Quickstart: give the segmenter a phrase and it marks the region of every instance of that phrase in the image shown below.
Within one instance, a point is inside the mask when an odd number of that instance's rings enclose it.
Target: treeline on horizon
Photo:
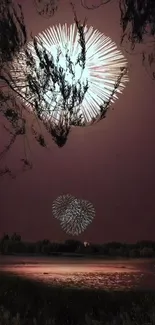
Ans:
[[[117,242],[111,242],[100,244],[96,244],[84,242],[84,243],[78,240],[70,239],[66,240],[64,243],[54,242],[49,241],[51,240],[46,239],[35,242],[31,242],[23,241],[20,235],[16,233],[11,234],[13,235],[4,234],[0,240],[0,253],[5,255],[16,254],[47,255],[63,256],[63,255],[86,256],[92,255],[96,256],[111,257],[127,257],[131,258],[150,257],[155,257],[155,241],[143,240],[133,244]]]

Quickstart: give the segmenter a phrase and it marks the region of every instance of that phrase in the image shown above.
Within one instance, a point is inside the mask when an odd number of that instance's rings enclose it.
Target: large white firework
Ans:
[[[92,222],[95,216],[95,210],[93,206],[90,202],[86,200],[74,199],[69,205],[66,210],[61,220],[60,224],[62,228],[65,232],[74,236],[74,235],[78,235],[86,230],[87,226]]]
[[[88,89],[86,92],[82,101],[79,105],[75,104],[74,111],[75,120],[79,118],[81,119],[81,125],[88,125],[97,120],[100,119],[101,111],[101,107],[110,100],[110,102],[114,101],[117,97],[117,93],[121,93],[124,88],[128,78],[127,74],[124,74],[115,93],[112,95],[115,86],[122,70],[127,68],[127,62],[124,56],[111,39],[92,27],[85,26],[84,30],[85,45],[86,55],[85,65],[84,69],[78,59],[81,52],[81,45],[79,41],[79,31],[75,23],[67,27],[67,24],[61,25],[53,26],[41,33],[36,37],[38,44],[42,45],[47,52],[53,56],[54,64],[57,65],[58,69],[62,68],[63,73],[66,83],[69,84],[72,90],[70,94],[70,102],[72,101],[74,85],[79,88],[88,85]],[[50,121],[54,120],[59,125],[61,118],[62,120],[63,101],[60,80],[55,85],[55,90],[51,92],[49,88],[43,92],[44,97],[44,103],[42,103],[42,118]],[[15,61],[16,71],[12,71],[12,76],[20,93],[24,98],[29,92],[27,84],[27,80],[25,80],[25,70],[27,73],[29,68],[26,62],[26,57],[22,51],[21,56],[17,63]],[[40,62],[35,49],[33,42],[30,42],[27,47],[34,59],[36,65],[39,69]],[[34,99],[31,93],[29,100],[29,107],[33,110],[34,105],[33,101]],[[70,58],[71,65],[69,67],[66,55]],[[72,120],[71,124],[75,125],[77,121]],[[52,77],[51,80],[51,89],[53,85]],[[74,79],[71,71],[72,69],[74,72]],[[20,67],[18,66],[20,61]],[[46,108],[48,105],[48,111]]]

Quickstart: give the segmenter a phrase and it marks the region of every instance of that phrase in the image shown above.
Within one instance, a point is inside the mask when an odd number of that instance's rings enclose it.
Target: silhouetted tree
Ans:
[[[45,127],[59,147],[62,147],[66,141],[72,124],[74,124],[76,119],[76,125],[82,125],[81,117],[75,116],[74,108],[79,106],[81,104],[88,89],[88,81],[84,84],[80,83],[80,80],[75,83],[71,86],[69,82],[66,81],[66,70],[58,65],[60,55],[60,51],[57,52],[57,62],[55,63],[53,55],[45,49],[43,44],[36,39],[38,38],[33,38],[33,43],[35,54],[38,59],[38,64],[34,59],[31,53],[27,48],[25,52],[26,61],[25,59],[26,70],[22,70],[22,64],[21,62],[22,58],[18,58],[16,63],[13,68],[15,78],[12,78],[13,88],[19,96],[33,108],[34,115],[38,117],[39,120],[41,120]],[[81,48],[81,52],[79,55],[77,64],[81,64],[84,70],[85,64],[85,53],[84,24],[82,26],[75,16],[75,20],[79,34],[79,41]],[[56,85],[58,84],[60,88],[61,98],[55,107],[55,111],[60,111],[60,118],[58,123],[56,118],[50,116],[51,103],[56,103],[57,94]],[[23,71],[23,79],[24,77],[28,90],[23,96],[20,91],[21,85],[18,86],[19,76],[16,77],[16,70],[21,70]],[[66,65],[74,81],[75,75],[75,67],[73,70],[73,64],[66,48]],[[50,97],[50,102],[45,95],[48,91],[48,97]],[[23,89],[25,86],[23,83]]]
[[[23,16],[22,9],[20,5],[16,5],[14,1],[10,0],[1,0],[0,3],[0,69],[9,62],[10,62],[14,59],[15,55],[19,53],[20,49],[26,44],[27,40],[27,34]]]
[[[137,44],[144,44],[145,46],[144,50],[142,50],[142,61],[146,68],[150,68],[150,70],[153,80],[155,80],[155,0],[119,0],[118,3],[120,10],[120,24],[122,29],[121,44],[124,45],[126,40],[129,43],[132,54]],[[82,6],[87,9],[96,9],[108,3],[112,2],[112,0],[101,0],[99,4],[95,5],[89,6],[87,0],[81,0]]]
[[[95,3],[90,6],[88,5],[88,1],[86,0],[81,0],[81,3],[84,8],[87,9],[91,10],[96,9],[102,6],[103,5],[104,5],[112,1],[113,0],[101,0],[99,4],[97,4],[94,2]]]
[[[18,54],[22,47],[26,44],[27,40],[27,34],[23,15],[21,6],[16,4],[13,0],[1,0],[0,3],[0,106],[1,124],[1,128],[6,131],[9,137],[9,142],[0,153],[0,164],[1,162],[0,176],[8,174],[13,177],[14,176],[12,172],[9,167],[5,163],[6,155],[11,148],[15,142],[18,136],[25,136],[26,130],[26,123],[25,119],[23,115],[22,104],[20,106],[12,91],[13,90],[9,81],[9,70],[14,59]],[[28,166],[28,162],[26,156],[21,161],[26,166]]]
[[[83,245],[80,241],[71,239],[65,241],[66,249],[67,252],[72,252],[72,253],[77,251],[79,248],[80,247]]]
[[[56,11],[57,11],[58,7],[59,0],[33,0],[34,2],[34,4],[39,15],[40,15],[45,18],[51,18],[51,16],[53,16]]]
[[[88,83],[82,84],[78,81],[71,87],[69,83],[66,83],[64,69],[57,66],[54,62],[53,57],[35,37],[32,40],[39,64],[37,65],[31,53],[26,46],[27,40],[27,35],[21,6],[15,4],[14,0],[2,0],[0,3],[0,19],[1,23],[0,40],[0,51],[2,54],[0,64],[0,113],[2,117],[2,127],[8,135],[9,139],[8,143],[0,153],[0,162],[2,166],[0,170],[0,175],[4,175],[8,174],[15,177],[10,168],[5,162],[8,151],[12,148],[18,136],[22,137],[24,144],[24,156],[21,160],[22,167],[22,171],[32,168],[32,162],[30,162],[27,152],[28,147],[30,152],[27,133],[30,132],[41,147],[47,148],[45,137],[42,132],[42,123],[59,147],[62,147],[66,142],[72,125],[80,126],[83,125],[82,118],[78,111],[76,114],[73,109],[81,104],[88,89]],[[55,99],[55,85],[58,81],[62,97],[61,108],[61,117],[58,124],[56,120],[49,118],[50,110],[50,103],[45,99],[44,92],[50,93],[51,101]],[[86,57],[85,48],[85,38],[84,34],[85,20],[82,25],[77,18],[74,7],[72,4],[73,13],[79,36],[79,43],[81,48],[81,52],[78,57],[78,62],[83,70],[85,67],[85,61]],[[111,93],[109,101],[103,103],[100,107],[100,119],[104,118],[112,98],[121,82],[123,75],[127,72],[122,69]],[[24,95],[20,92],[22,86],[18,84],[19,76],[16,77],[17,70],[21,71],[29,89]],[[66,61],[73,78],[75,77],[75,72],[69,55],[66,49]],[[24,52],[26,69],[23,71],[22,58]],[[44,1],[45,6],[51,6],[55,3],[51,1]],[[32,124],[29,127],[28,116],[34,117]],[[28,109],[28,104],[33,110],[32,115]],[[40,5],[44,3],[36,0],[36,4]],[[36,123],[39,130],[38,132],[35,123]],[[59,59],[59,50],[58,52],[58,61]]]
[[[147,240],[142,240],[144,241],[139,241],[135,244],[136,246],[136,247],[140,248],[140,249],[145,247],[152,248],[154,247],[155,249],[155,242]]]
[[[63,255],[70,256],[83,256],[87,255],[94,256],[101,256],[104,258],[111,257],[109,258],[118,257],[128,257],[132,258],[149,257],[155,257],[155,242],[146,240],[131,244],[116,242],[111,242],[100,245],[90,243],[86,247],[80,240],[69,239],[62,243],[55,242],[51,242],[47,239],[35,242],[28,242],[22,241],[21,236],[16,233],[11,234],[13,235],[4,234],[0,240],[0,252],[3,254],[33,254],[50,255],[59,256]]]
[[[8,252],[8,246],[10,238],[8,234],[4,233],[4,234],[1,239],[0,242],[0,252],[3,254],[7,254]]]
[[[140,256],[145,258],[146,257],[151,257],[155,256],[155,251],[154,253],[153,248],[149,247],[143,247],[140,251]]]
[[[15,242],[20,242],[21,240],[21,236],[15,232],[14,232],[12,236],[11,235],[11,240]]]
[[[118,3],[120,11],[120,23],[122,30],[121,40],[121,44],[124,45],[126,41],[130,44],[130,47],[132,51],[135,49],[136,45],[141,43],[146,44],[145,48],[142,52],[142,62],[148,70],[149,66],[151,74],[154,80],[155,78],[155,17],[155,0],[119,0]],[[35,5],[38,12],[41,16],[50,18],[58,10],[59,0],[34,0]],[[90,6],[88,0],[81,0],[81,5],[86,9],[90,10],[97,9],[102,6],[103,8],[105,4],[112,3],[112,0],[101,0],[97,5],[95,2]]]
[[[126,39],[128,40],[131,45],[131,50],[134,50],[136,45],[140,43],[146,45],[142,53],[142,61],[146,68],[150,67],[152,72],[152,78],[155,79],[155,21],[155,2],[152,0],[143,0],[145,1],[139,0],[120,0],[121,21],[122,33],[121,43],[123,44]]]

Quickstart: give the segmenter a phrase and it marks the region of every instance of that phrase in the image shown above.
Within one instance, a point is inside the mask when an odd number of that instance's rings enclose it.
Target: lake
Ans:
[[[145,289],[150,290],[155,290],[155,259],[109,260],[76,258],[42,257],[0,256],[0,271],[4,271],[27,278],[43,282],[50,286],[51,285],[60,285],[64,287],[89,288],[92,288],[108,290],[128,290],[132,289],[141,290]]]

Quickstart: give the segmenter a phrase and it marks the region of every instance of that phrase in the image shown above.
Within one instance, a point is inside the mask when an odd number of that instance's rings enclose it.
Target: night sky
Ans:
[[[130,56],[126,54],[129,64],[129,70],[130,82],[113,106],[114,110],[109,111],[106,118],[94,126],[85,128],[72,128],[67,144],[62,148],[58,148],[54,142],[49,137],[50,145],[50,150],[43,149],[33,140],[29,137],[31,151],[30,156],[33,161],[33,169],[18,176],[14,181],[5,176],[0,183],[0,235],[4,232],[11,233],[15,231],[20,233],[23,239],[28,240],[48,239],[60,241],[70,238],[61,229],[58,222],[52,217],[52,201],[59,195],[68,193],[90,201],[94,204],[96,211],[96,219],[78,239],[99,243],[110,241],[122,241],[133,242],[144,239],[155,240],[155,116],[155,94],[154,89],[155,85],[142,66],[140,54]],[[117,1],[114,3],[108,4],[94,11],[84,10],[80,4],[76,7],[79,20],[88,17],[88,25],[92,25],[116,42],[119,48],[121,30],[119,20],[120,14]],[[32,31],[34,35],[57,23],[73,23],[73,15],[68,0],[61,0],[58,12],[50,19],[45,19],[37,15],[33,2],[29,0],[25,1],[21,0],[28,32]],[[23,141],[19,139],[8,157],[9,164],[15,172],[19,167],[19,160],[23,152]],[[0,152],[7,140],[4,131],[0,130]],[[93,3],[88,0],[87,3]]]

